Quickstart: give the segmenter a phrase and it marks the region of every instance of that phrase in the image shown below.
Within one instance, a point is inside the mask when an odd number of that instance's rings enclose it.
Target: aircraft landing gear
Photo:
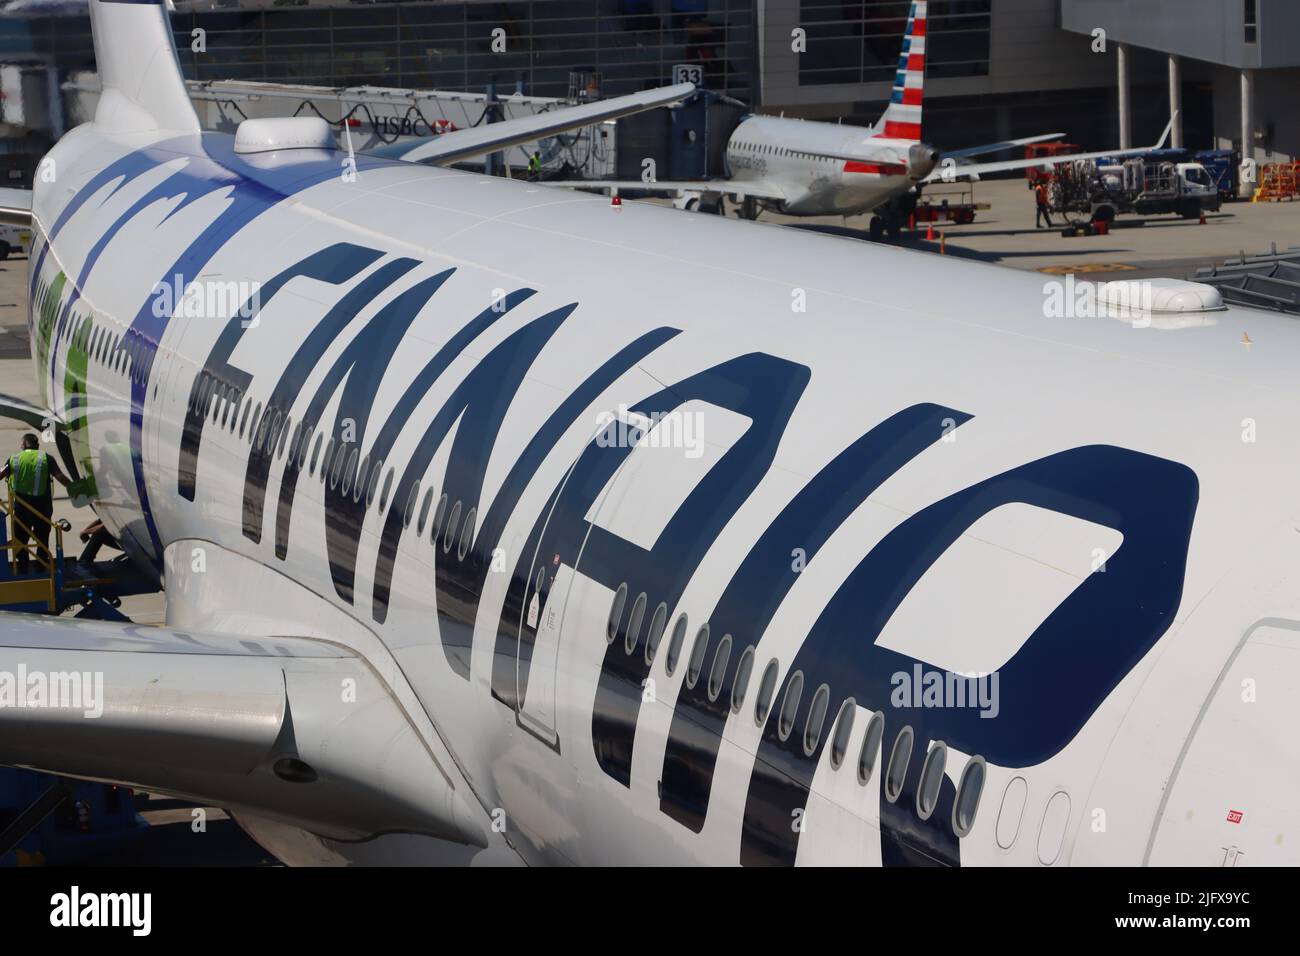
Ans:
[[[751,221],[757,220],[759,214],[757,198],[750,196],[746,196],[741,203],[738,213],[741,218]]]
[[[871,241],[879,242],[887,236],[891,242],[896,242],[901,238],[903,227],[903,222],[898,216],[891,213],[886,212],[873,215],[869,223],[868,231]]]

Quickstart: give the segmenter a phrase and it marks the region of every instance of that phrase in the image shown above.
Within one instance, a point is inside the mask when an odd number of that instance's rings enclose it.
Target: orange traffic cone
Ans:
[[[932,241],[935,239],[934,230],[934,223],[932,218],[928,224],[926,238],[927,241]]]
[[[1199,218],[1199,225],[1206,225],[1206,218],[1203,208]]]

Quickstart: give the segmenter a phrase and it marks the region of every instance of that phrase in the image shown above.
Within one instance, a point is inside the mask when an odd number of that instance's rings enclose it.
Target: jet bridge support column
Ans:
[[[1240,76],[1241,118],[1241,151],[1242,174],[1239,178],[1239,197],[1245,199],[1251,198],[1254,194],[1258,179],[1257,168],[1254,163],[1254,118],[1253,103],[1254,71],[1250,69],[1242,69]]]
[[[1116,44],[1117,69],[1119,138],[1119,149],[1131,149],[1131,110],[1128,55],[1129,51],[1127,44]]]
[[[1183,120],[1181,110],[1181,65],[1180,58],[1176,55],[1171,54],[1168,58],[1168,72],[1170,115],[1173,121],[1171,133],[1171,147],[1176,148],[1183,148]]]

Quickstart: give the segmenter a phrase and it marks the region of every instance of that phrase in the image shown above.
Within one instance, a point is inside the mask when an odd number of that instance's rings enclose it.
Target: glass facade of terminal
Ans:
[[[807,35],[807,49],[799,58],[799,86],[807,86],[885,82],[893,80],[910,5],[909,0],[800,0],[800,23]],[[988,75],[992,0],[930,0],[928,7],[927,40],[927,75],[932,78]]]
[[[183,0],[171,18],[183,69],[188,79],[223,79],[329,85],[366,85],[482,91],[490,81],[511,92],[520,81],[527,93],[540,96],[567,96],[572,72],[598,75],[602,95],[617,95],[671,83],[674,65],[691,64],[702,67],[705,87],[750,102],[755,88],[755,0],[519,0],[515,2],[435,2],[281,5],[249,10],[234,3],[214,9],[188,9]],[[33,53],[52,57],[61,70],[94,69],[88,17],[72,16],[0,19],[0,62],[7,53]],[[193,30],[202,30],[205,50],[196,51]]]

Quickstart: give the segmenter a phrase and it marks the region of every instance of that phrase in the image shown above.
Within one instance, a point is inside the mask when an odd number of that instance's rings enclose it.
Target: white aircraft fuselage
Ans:
[[[98,514],[137,562],[164,577],[169,625],[239,634],[309,636],[351,647],[436,734],[493,832],[493,853],[530,863],[1140,864],[1297,863],[1295,704],[1300,698],[1299,327],[1288,317],[1233,308],[1164,328],[1110,318],[1044,317],[1045,278],[892,249],[553,191],[446,169],[361,158],[352,179],[340,153],[306,148],[239,156],[223,134],[109,134],[87,124],[52,150],[58,180],[37,184],[30,284],[34,368],[47,406],[67,425]],[[331,854],[433,859],[445,845],[399,833]],[[293,828],[250,821],[250,829],[285,860],[315,860]],[[877,187],[830,168],[836,210]]]
[[[855,215],[871,211],[915,186],[934,168],[934,157],[918,164],[908,152],[919,145],[914,141],[884,137],[877,129],[767,116],[754,115],[744,118],[726,144],[727,176],[736,183],[761,182],[776,186],[790,197],[780,203],[781,211],[794,216]]]

